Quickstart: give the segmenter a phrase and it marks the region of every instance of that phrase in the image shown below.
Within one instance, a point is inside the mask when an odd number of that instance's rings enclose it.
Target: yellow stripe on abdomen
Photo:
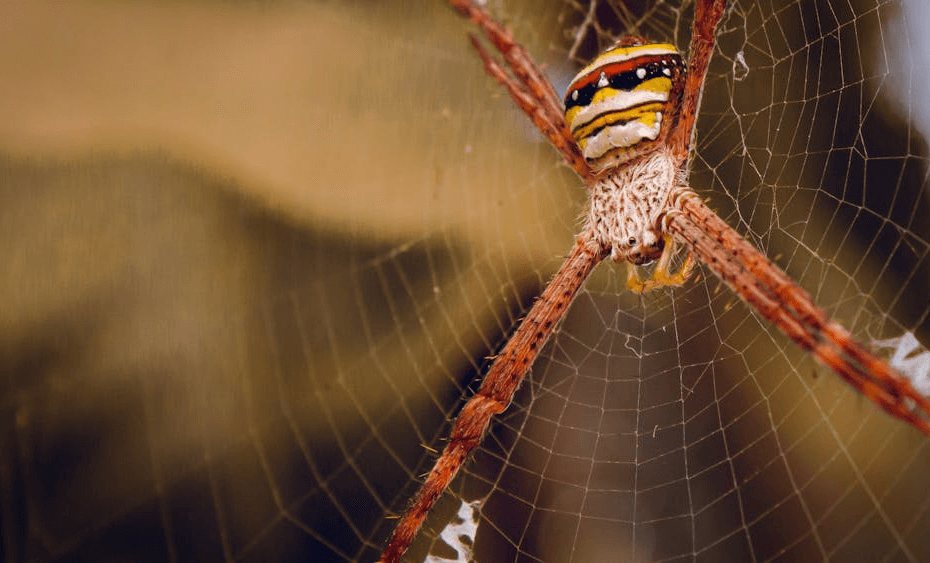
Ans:
[[[572,132],[579,143],[602,128],[619,123],[624,123],[636,120],[642,121],[646,125],[651,127],[654,123],[656,114],[661,114],[664,108],[664,104],[659,102],[654,102],[640,105],[630,109],[621,111],[615,111],[601,115],[576,131]]]

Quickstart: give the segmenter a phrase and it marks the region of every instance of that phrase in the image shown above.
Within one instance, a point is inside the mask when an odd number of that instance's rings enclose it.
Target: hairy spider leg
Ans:
[[[594,266],[611,252],[610,246],[594,240],[594,233],[587,229],[578,239],[572,252],[490,368],[477,395],[470,400],[457,417],[449,443],[439,458],[394,532],[382,556],[382,561],[396,562],[400,560],[434,503],[447,487],[472,450],[478,446],[490,422],[490,417],[503,411],[509,404],[516,389],[525,377],[539,351]],[[453,7],[480,25],[485,34],[502,54],[515,79],[472,38],[473,42],[484,62],[487,72],[504,85],[517,103],[533,120],[579,174],[591,185],[595,177],[576,144],[561,113],[561,107],[553,90],[526,51],[514,41],[510,32],[491,18],[485,11],[468,0],[449,0]],[[713,31],[711,27],[711,42],[699,44],[708,59],[713,50]],[[702,14],[702,6],[707,2],[720,0],[698,0],[697,14]],[[702,83],[691,80],[690,84],[699,89]]]
[[[465,405],[456,418],[448,443],[399,523],[382,555],[381,563],[395,563],[400,561],[436,500],[443,493],[473,450],[479,445],[487,430],[491,417],[505,410],[546,342],[594,267],[608,254],[591,243],[589,232],[579,236],[570,254],[500,353],[494,360],[477,393]]]
[[[462,14],[480,27],[485,35],[496,47],[502,55],[506,63],[534,98],[538,100],[545,111],[550,112],[549,116],[554,123],[562,119],[560,101],[559,97],[539,67],[524,48],[514,40],[512,32],[488,15],[486,11],[469,0],[449,0],[450,4]]]
[[[698,0],[695,6],[695,14],[691,42],[688,55],[689,59],[687,75],[678,119],[669,135],[669,145],[681,164],[685,163],[690,153],[690,145],[695,132],[695,128],[700,99],[710,60],[714,50],[716,38],[716,30],[725,10],[727,0]]]
[[[920,394],[907,379],[901,376],[870,352],[837,323],[829,320],[825,312],[814,304],[811,296],[730,227],[691,192],[675,203],[683,212],[668,214],[667,228],[689,244],[693,252],[736,292],[743,299],[821,362],[888,413],[908,423],[930,436],[930,399]]]
[[[557,119],[553,118],[550,111],[545,108],[545,101],[532,95],[521,83],[507,73],[500,63],[491,56],[474,36],[470,35],[470,40],[484,62],[485,71],[507,89],[511,97],[530,118],[539,130],[562,155],[566,161],[582,179],[590,183],[593,179],[593,173],[568,130],[560,109]]]
[[[594,177],[567,127],[560,99],[543,73],[527,51],[514,40],[511,32],[491,17],[485,10],[468,0],[449,0],[450,4],[463,15],[479,26],[486,37],[501,54],[513,76],[483,48],[475,36],[469,33],[470,40],[483,60],[486,71],[508,90],[510,95],[582,179],[589,183]]]

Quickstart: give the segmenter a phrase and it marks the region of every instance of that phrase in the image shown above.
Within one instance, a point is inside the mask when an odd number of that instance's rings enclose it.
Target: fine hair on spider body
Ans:
[[[610,258],[619,263],[628,261],[636,265],[643,265],[660,258],[665,246],[661,225],[664,212],[672,198],[674,190],[689,190],[677,184],[678,170],[678,161],[667,149],[659,149],[652,153],[644,155],[622,167],[611,170],[601,175],[591,187],[590,203],[584,229],[593,233],[592,243],[610,250]]]

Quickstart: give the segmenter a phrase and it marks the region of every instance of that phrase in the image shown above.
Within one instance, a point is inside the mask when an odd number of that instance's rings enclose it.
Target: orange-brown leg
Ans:
[[[675,239],[670,235],[663,235],[665,245],[654,270],[649,278],[645,280],[640,280],[633,265],[628,262],[628,273],[627,286],[632,292],[640,293],[667,286],[679,286],[689,279],[695,265],[693,253],[689,251],[683,265],[674,274],[670,270],[672,258],[675,254]]]
[[[401,520],[383,553],[381,561],[395,563],[403,556],[432,506],[446,489],[470,454],[480,443],[489,425],[491,417],[505,411],[546,341],[592,270],[606,255],[606,250],[594,248],[587,233],[579,236],[571,253],[492,364],[476,395],[468,401],[456,419],[447,445]]]
[[[515,42],[511,33],[482,9],[469,0],[449,0],[450,4],[465,16],[480,26],[485,36],[501,54],[510,72],[487,52],[474,35],[470,38],[485,64],[486,71],[507,89],[510,95],[577,173],[587,181],[593,180],[593,174],[569,130],[564,118],[564,108],[561,100],[539,67],[525,49]]]

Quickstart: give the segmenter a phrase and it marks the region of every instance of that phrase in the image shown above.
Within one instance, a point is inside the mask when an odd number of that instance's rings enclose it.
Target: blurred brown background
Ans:
[[[372,510],[356,500],[364,486],[339,476],[340,468],[355,464],[387,410],[430,403],[434,414],[421,423],[429,436],[441,430],[441,411],[452,407],[457,390],[436,403],[421,391],[450,376],[447,360],[462,370],[486,352],[485,329],[508,299],[514,307],[514,280],[524,279],[568,244],[583,193],[567,171],[551,168],[551,153],[517,126],[501,129],[500,118],[517,124],[515,112],[478,76],[472,55],[463,52],[461,24],[442,3],[88,3],[7,2],[0,23],[0,223],[4,272],[0,279],[0,368],[2,372],[3,546],[9,561],[251,559],[353,558],[383,520],[391,495]],[[526,199],[549,179],[572,188]],[[530,222],[528,218],[545,217],[531,232],[507,229],[508,221]],[[326,513],[335,494],[346,522],[334,523]],[[411,270],[404,281],[391,275],[400,263]],[[501,287],[483,285],[490,273]],[[482,269],[469,265],[480,251]],[[440,341],[455,326],[456,340]],[[413,378],[418,390],[403,390]]]
[[[460,399],[568,249],[586,196],[580,184],[485,75],[463,36],[468,27],[440,2],[5,3],[0,18],[0,232],[0,493],[3,552],[7,561],[372,561],[423,471]],[[421,557],[461,499],[487,501],[478,541],[479,560],[599,560],[621,553],[637,559],[741,557],[798,559],[863,555],[909,560],[929,556],[926,439],[882,415],[740,305],[705,272],[686,287],[640,298],[623,292],[624,269],[600,268],[516,401],[414,548]],[[777,7],[734,1],[708,86],[692,182],[736,228],[750,237],[863,339],[926,332],[928,309],[925,147],[900,111],[882,101],[884,82],[863,77],[901,77],[868,54],[882,52],[881,25],[898,15],[898,6],[863,0],[830,15],[793,1]],[[612,37],[636,27],[649,36],[686,44],[692,3],[600,2],[574,61],[566,56],[588,5],[525,1],[491,4],[558,82]]]

